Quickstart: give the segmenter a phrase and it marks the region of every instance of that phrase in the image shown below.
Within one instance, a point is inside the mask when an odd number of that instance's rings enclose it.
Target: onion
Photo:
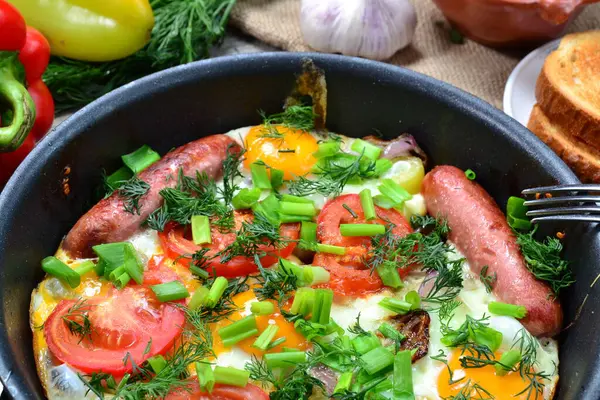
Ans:
[[[405,133],[390,141],[383,140],[373,136],[369,136],[364,139],[383,149],[382,158],[384,158],[392,160],[397,158],[415,156],[421,159],[426,166],[427,162],[427,154],[421,149],[412,135]]]
[[[419,295],[422,297],[426,297],[431,291],[434,285],[435,279],[437,277],[438,273],[436,271],[432,271],[427,274],[425,278],[421,284],[418,290]]]
[[[334,390],[337,383],[338,377],[336,373],[330,368],[322,364],[318,365],[310,370],[310,375],[319,380],[323,382],[326,393],[329,397],[332,395]]]

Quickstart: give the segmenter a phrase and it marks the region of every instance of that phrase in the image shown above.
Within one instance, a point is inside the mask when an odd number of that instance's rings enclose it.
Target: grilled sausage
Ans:
[[[132,235],[146,219],[149,214],[161,206],[162,198],[159,194],[160,190],[167,187],[175,187],[180,168],[186,176],[195,176],[195,172],[206,173],[209,178],[215,178],[221,173],[223,163],[228,151],[239,153],[241,147],[232,139],[225,135],[213,135],[186,144],[167,154],[161,159],[140,173],[138,177],[150,185],[150,189],[139,201],[139,215],[125,211],[123,198],[116,192],[98,203],[84,215],[78,221],[68,234],[63,244],[63,248],[74,257],[87,257],[92,255],[92,246],[103,243],[123,241]]]
[[[528,312],[527,317],[521,321],[531,334],[538,336],[549,336],[558,332],[562,323],[562,312],[560,304],[552,295],[551,289],[543,282],[536,279],[527,268],[515,237],[502,212],[488,193],[478,184],[467,179],[463,171],[453,166],[438,166],[425,176],[422,187],[422,191],[429,213],[447,219],[451,232],[449,238],[467,259],[473,272],[477,275],[486,264],[490,275],[496,273],[497,278],[492,291],[503,302],[525,306]]]

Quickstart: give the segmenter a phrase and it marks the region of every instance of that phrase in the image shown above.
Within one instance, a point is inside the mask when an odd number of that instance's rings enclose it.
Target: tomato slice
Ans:
[[[132,371],[132,363],[123,361],[128,352],[137,365],[156,354],[163,354],[171,348],[177,338],[181,335],[185,320],[183,311],[168,303],[160,303],[149,288],[143,286],[125,287],[122,291],[115,290],[107,296],[99,296],[91,298],[81,305],[81,311],[86,311],[91,327],[91,337],[82,338],[71,333],[63,317],[68,315],[70,310],[77,302],[73,300],[62,300],[50,315],[44,325],[44,333],[49,349],[56,358],[84,372],[105,372],[119,376]],[[67,318],[82,323],[84,319],[75,316],[75,311]],[[150,350],[146,350],[151,339]]]
[[[249,384],[242,388],[226,385],[217,384],[213,389],[212,393],[201,392],[197,380],[193,378],[187,386],[187,390],[178,390],[171,393],[165,397],[165,400],[268,400],[269,396],[261,389],[255,385]]]
[[[390,222],[395,225],[392,231],[395,235],[404,236],[412,231],[411,226],[401,213],[393,209],[385,209],[375,206],[377,218],[368,222],[364,216],[359,196],[355,194],[346,194],[331,200],[325,204],[317,220],[318,227],[317,232],[318,239],[321,243],[346,247],[346,254],[342,256],[327,254],[316,254],[312,264],[321,266],[327,269],[331,276],[330,281],[325,286],[329,287],[337,293],[348,295],[361,295],[379,290],[384,286],[378,275],[365,267],[364,259],[368,254],[368,250],[372,240],[368,237],[345,237],[340,234],[340,224],[358,223],[362,224],[369,223],[386,224]],[[352,209],[357,216],[355,219],[344,206],[345,205]],[[408,271],[400,271],[403,275]]]
[[[236,240],[236,231],[240,229],[243,221],[252,221],[254,215],[248,211],[235,211],[234,215],[236,227],[231,233],[221,233],[215,226],[211,227],[211,235],[212,243],[207,245],[199,246],[193,243],[189,226],[183,226],[171,223],[166,226],[163,232],[159,232],[159,237],[163,250],[168,257],[180,260],[181,264],[187,266],[191,260],[188,256],[205,247],[210,248],[205,257],[213,257]],[[208,263],[207,270],[211,274],[214,267],[217,276],[232,277],[246,276],[259,270],[252,258],[238,256],[225,263],[219,263],[219,256]],[[275,263],[279,257],[287,258],[296,246],[296,242],[292,242],[285,247],[276,250],[269,246],[262,246],[261,249],[274,254],[266,256],[261,258],[261,264],[266,267]],[[296,241],[299,236],[300,224],[295,223],[291,224],[282,224],[280,228],[281,237]]]

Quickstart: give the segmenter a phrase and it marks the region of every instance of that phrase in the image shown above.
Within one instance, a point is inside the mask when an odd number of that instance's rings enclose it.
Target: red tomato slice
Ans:
[[[401,213],[393,209],[385,209],[375,206],[377,218],[370,221],[366,221],[359,196],[355,194],[346,194],[329,201],[324,206],[317,220],[318,227],[317,232],[318,239],[321,243],[346,247],[346,254],[342,256],[327,254],[317,254],[312,264],[324,267],[330,272],[331,278],[327,285],[337,293],[348,295],[359,295],[369,293],[380,289],[384,286],[378,275],[367,269],[364,264],[364,258],[367,254],[371,241],[369,237],[345,237],[340,234],[340,224],[347,224],[351,223],[362,224],[369,223],[386,224],[390,222],[394,224],[393,233],[400,236],[404,236],[412,231],[411,226]],[[357,215],[357,219],[343,206],[348,205]],[[399,271],[404,274],[408,271]]]
[[[236,226],[232,232],[223,234],[215,227],[211,227],[211,234],[212,244],[200,246],[194,244],[190,237],[191,233],[188,226],[184,226],[173,224],[168,224],[163,232],[159,232],[159,237],[163,250],[168,257],[180,260],[186,267],[192,259],[188,257],[180,257],[192,254],[206,246],[210,249],[205,256],[209,258],[214,256],[235,241],[236,237],[235,231],[239,230],[243,222],[252,220],[253,216],[252,212],[245,212],[235,211],[235,220]],[[211,273],[214,267],[217,276],[232,277],[246,276],[259,270],[251,258],[239,256],[224,264],[220,263],[218,257],[208,263],[207,271]],[[278,257],[288,257],[296,247],[296,242],[292,242],[284,248],[276,250],[269,246],[262,246],[261,249],[275,254],[260,258],[264,268],[276,263]],[[282,224],[280,228],[281,237],[292,240],[297,240],[299,236],[299,224]]]
[[[146,271],[144,273],[143,284],[147,286],[170,282],[180,279],[177,273],[170,268],[164,264],[164,256],[159,255],[155,255],[150,258]],[[132,281],[129,282],[136,283]]]
[[[167,303],[160,303],[148,288],[140,286],[126,288],[120,291],[115,289],[108,297],[99,296],[88,299],[83,305],[82,311],[87,312],[92,330],[91,337],[83,338],[72,334],[63,318],[76,303],[74,300],[62,300],[48,318],[44,326],[44,333],[49,349],[57,359],[87,373],[100,371],[120,376],[133,370],[131,362],[124,364],[123,360],[128,351],[135,363],[139,365],[147,359],[158,354],[163,354],[171,348],[177,338],[181,335],[185,320],[183,311]],[[73,315],[68,318],[81,323],[82,319]],[[150,340],[152,340],[149,352],[145,351]]]
[[[201,392],[197,380],[191,380],[187,387],[188,390],[179,390],[169,394],[165,398],[165,400],[268,400],[269,396],[261,389],[255,385],[249,384],[242,388],[226,385],[217,384],[213,389],[212,393]]]

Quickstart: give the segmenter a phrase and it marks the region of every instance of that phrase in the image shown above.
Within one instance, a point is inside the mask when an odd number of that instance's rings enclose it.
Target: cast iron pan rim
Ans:
[[[578,183],[579,181],[558,156],[531,132],[501,111],[480,99],[453,86],[416,72],[388,64],[357,58],[329,54],[275,52],[247,54],[223,57],[196,62],[161,71],[133,82],[111,92],[81,109],[47,135],[34,149],[15,172],[0,195],[0,241],[8,234],[7,227],[15,217],[12,203],[23,196],[27,183],[34,181],[56,152],[60,152],[72,141],[76,139],[98,120],[108,114],[142,98],[205,76],[235,74],[246,75],[258,70],[298,70],[303,59],[311,58],[317,66],[329,67],[353,74],[371,73],[374,80],[386,81],[399,80],[413,91],[424,92],[435,101],[446,104],[450,108],[482,122],[493,131],[506,137],[514,146],[526,148],[531,155],[540,161],[560,183]],[[8,339],[3,315],[0,315],[0,373],[2,381],[9,380],[4,389],[16,396],[28,388],[18,383],[10,385],[10,375],[16,367],[14,361],[7,356],[13,353]]]

